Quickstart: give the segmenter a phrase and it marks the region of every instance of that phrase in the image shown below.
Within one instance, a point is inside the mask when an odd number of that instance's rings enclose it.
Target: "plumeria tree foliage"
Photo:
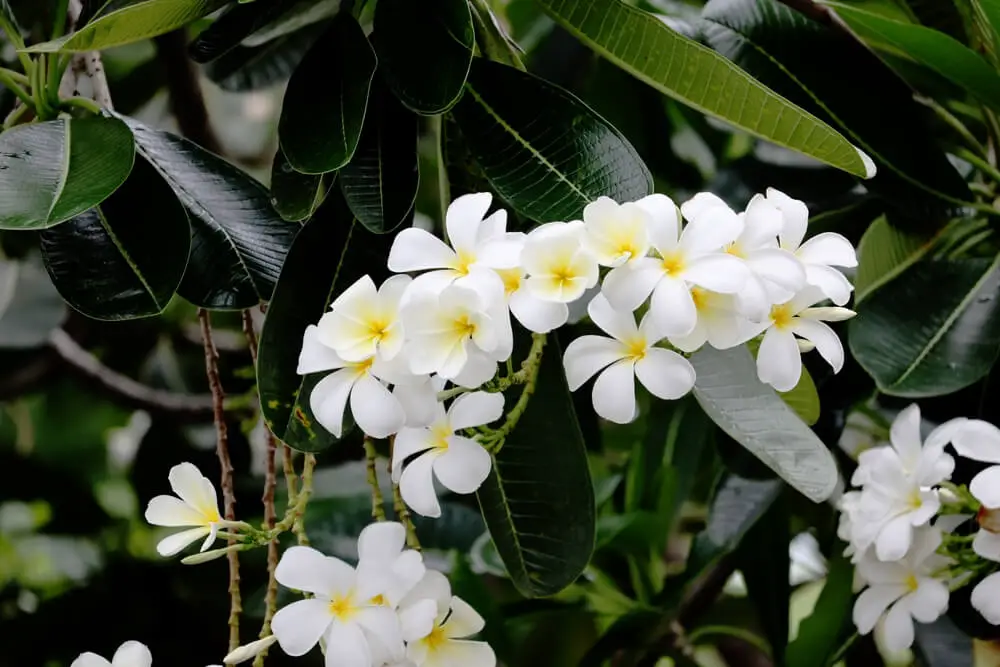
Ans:
[[[1000,632],[1000,435],[993,367],[1000,352],[1000,258],[995,227],[1000,211],[1000,7],[992,0],[289,0],[0,0],[0,429],[0,453],[12,483],[0,482],[0,620],[11,632],[1,664],[136,667],[166,664],[324,664],[328,667],[629,666],[971,664]],[[95,599],[116,611],[99,633],[69,633],[57,643],[35,639],[98,609]],[[58,544],[79,559],[74,573],[38,579],[40,554]],[[76,542],[40,542],[66,533],[88,536]]]

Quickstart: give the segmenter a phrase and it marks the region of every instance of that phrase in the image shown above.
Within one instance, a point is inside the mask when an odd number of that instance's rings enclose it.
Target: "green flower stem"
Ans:
[[[31,95],[25,87],[30,85],[30,79],[25,75],[6,68],[0,68],[0,84],[9,89],[26,105],[33,109],[35,108],[35,101]]]
[[[859,637],[858,633],[855,632],[842,644],[830,659],[826,661],[825,665],[835,665],[840,662]]]
[[[50,39],[55,40],[61,37],[64,33],[66,28],[69,3],[70,0],[57,0],[56,3],[54,20]]]
[[[443,227],[445,222],[447,210],[450,202],[450,184],[448,176],[445,155],[446,142],[443,115],[439,114],[428,119],[430,133],[433,139],[435,151],[437,187],[440,220]]]
[[[92,100],[82,97],[73,97],[60,100],[60,107],[67,111],[73,108],[78,108],[83,109],[95,115],[100,114],[101,112],[101,107]]]
[[[17,50],[17,54],[20,61],[25,72],[30,72],[33,66],[33,63],[29,54],[22,51],[25,47],[25,43],[19,30],[16,26],[0,13],[0,31],[3,31]]]
[[[23,116],[34,109],[33,107],[26,104],[20,104],[8,115],[3,124],[3,131],[19,124]]]
[[[377,521],[385,521],[386,517],[383,505],[384,499],[379,485],[376,464],[377,453],[374,444],[370,438],[366,437],[363,444],[366,457],[367,469],[367,481],[372,490],[372,518]]]
[[[692,644],[698,644],[703,637],[712,635],[719,636],[719,635],[737,638],[755,647],[765,655],[769,657],[772,655],[770,647],[767,642],[751,631],[738,627],[723,625],[706,625],[693,629],[687,636],[688,642]]]
[[[313,474],[316,464],[316,456],[310,453],[305,455],[301,479],[301,485],[292,519],[291,530],[296,536],[299,545],[308,546],[309,540],[305,525],[305,511],[313,491]]]
[[[995,182],[1000,183],[1000,170],[993,166],[988,162],[971,151],[964,148],[959,148],[954,151],[956,156],[968,162],[977,168],[986,175],[990,177]]]
[[[538,372],[546,340],[546,334],[533,334],[533,343],[528,355],[523,363],[520,371],[510,378],[517,377],[524,385],[518,400],[508,413],[504,422],[500,427],[488,430],[480,439],[484,447],[493,454],[499,452],[503,445],[506,438],[516,426],[527,407],[531,397],[535,390]],[[498,391],[508,388],[509,384]]]
[[[967,146],[979,156],[984,157],[988,155],[986,148],[975,137],[972,133],[958,118],[942,105],[932,99],[917,95],[914,99],[919,103],[929,108],[946,124],[950,127],[966,142]]]

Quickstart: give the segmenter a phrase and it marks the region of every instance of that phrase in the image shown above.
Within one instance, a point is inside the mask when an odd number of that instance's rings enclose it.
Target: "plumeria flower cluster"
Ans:
[[[989,623],[1000,625],[1000,515],[1000,465],[992,465],[976,475],[967,488],[949,482],[956,464],[952,452],[967,459],[994,464],[1000,463],[1000,428],[979,420],[957,418],[940,425],[922,438],[920,409],[914,404],[901,411],[890,428],[890,442],[861,452],[851,483],[856,487],[839,498],[841,517],[838,534],[848,545],[846,552],[856,565],[855,585],[861,592],[855,603],[853,617],[859,632],[865,635],[878,627],[889,650],[903,650],[914,641],[914,622],[931,623],[947,611],[951,591],[972,583],[971,603]]]
[[[722,350],[762,337],[756,361],[759,378],[781,392],[795,388],[802,371],[801,352],[814,348],[838,372],[845,358],[840,340],[826,322],[844,320],[855,314],[845,307],[853,287],[837,267],[856,267],[855,249],[840,234],[822,233],[805,240],[809,214],[804,204],[773,189],[754,197],[739,214],[714,195],[702,192],[680,206],[660,193],[622,204],[603,196],[585,207],[580,220],[546,222],[527,233],[509,232],[503,208],[490,213],[493,198],[487,193],[468,194],[453,201],[446,213],[444,240],[421,228],[406,228],[394,238],[386,266],[394,274],[379,285],[367,274],[339,294],[319,321],[305,330],[298,368],[300,374],[326,373],[307,397],[316,422],[340,438],[348,415],[369,438],[394,437],[393,473],[406,503],[420,515],[439,516],[434,480],[455,493],[473,493],[490,473],[490,448],[502,444],[504,405],[500,390],[526,382],[537,369],[537,356],[515,371],[511,362],[516,324],[538,338],[568,323],[571,305],[584,299],[589,319],[606,334],[581,336],[566,348],[563,361],[570,388],[576,390],[596,375],[592,390],[595,411],[604,419],[623,424],[637,417],[636,380],[658,399],[678,399],[693,389],[696,372],[686,357],[706,344]]]

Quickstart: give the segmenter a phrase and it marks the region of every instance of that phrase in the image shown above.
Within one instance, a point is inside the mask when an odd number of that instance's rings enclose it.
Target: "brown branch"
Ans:
[[[187,36],[185,30],[177,30],[154,38],[159,58],[165,69],[167,86],[170,96],[170,109],[177,121],[181,134],[211,152],[221,153],[221,145],[212,127],[199,79],[199,73],[195,65],[187,56]]]
[[[199,308],[198,315],[201,326],[204,346],[206,374],[213,399],[214,420],[217,434],[217,453],[221,470],[221,483],[224,505],[224,516],[226,520],[235,521],[235,500],[233,470],[228,448],[228,431],[224,406],[225,397],[218,370],[218,354],[213,342],[210,316],[207,310]],[[226,553],[229,566],[229,593],[231,602],[229,620],[229,652],[235,650],[240,644],[239,622],[241,609],[240,583],[238,552],[234,550]],[[230,537],[227,542],[231,546],[236,542]]]

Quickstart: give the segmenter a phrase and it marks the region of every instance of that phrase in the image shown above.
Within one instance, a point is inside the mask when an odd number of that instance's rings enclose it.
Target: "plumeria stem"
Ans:
[[[68,110],[72,108],[78,108],[83,109],[95,115],[99,114],[101,111],[101,107],[91,99],[75,96],[60,101],[60,105],[64,110]]]
[[[281,442],[282,452],[283,473],[285,478],[288,503],[289,507],[295,504],[297,499],[297,477],[294,465],[294,450]]]
[[[33,65],[30,55],[24,52],[25,44],[20,32],[15,25],[9,21],[0,13],[0,31],[4,32],[17,51],[17,54],[24,70],[28,73]]]
[[[917,95],[913,97],[917,102],[929,108],[945,123],[955,131],[978,156],[985,157],[987,153],[986,149],[960,120],[947,109],[932,99]]]
[[[9,89],[26,105],[31,108],[35,108],[35,103],[30,93],[26,90],[25,86],[29,86],[29,78],[21,74],[5,68],[0,68],[0,84]]]
[[[398,483],[392,482],[393,498],[393,508],[396,518],[404,527],[406,531],[406,544],[411,548],[419,551],[421,547],[410,513],[402,497]],[[388,459],[386,468],[391,480],[392,470],[392,449],[394,445],[394,437],[390,437],[390,454]]]
[[[309,453],[305,455],[301,479],[301,486],[299,490],[292,526],[292,531],[296,536],[299,545],[307,546],[309,542],[305,524],[305,513],[308,503],[313,491],[313,475],[316,464],[316,458],[314,454]]]
[[[761,638],[751,631],[738,627],[721,625],[707,625],[696,628],[687,634],[687,639],[692,644],[697,644],[701,638],[710,635],[720,635],[734,637],[739,639],[753,646],[767,656],[771,657],[771,651],[766,641]]]
[[[371,439],[366,437],[364,440],[364,449],[366,457],[367,469],[367,481],[372,490],[372,518],[377,521],[385,521],[386,517],[383,505],[384,501],[378,480],[376,465],[377,454],[374,444]]]
[[[969,150],[964,148],[959,148],[954,151],[956,156],[970,163],[981,171],[995,182],[1000,184],[1000,170],[992,166],[988,162]]]
[[[486,449],[493,454],[497,453],[502,447],[506,438],[516,426],[528,405],[536,387],[538,372],[546,340],[546,334],[533,334],[533,343],[528,356],[522,365],[522,369],[515,376],[522,377],[524,386],[516,403],[507,414],[505,421],[499,428],[487,430],[480,439]]]

